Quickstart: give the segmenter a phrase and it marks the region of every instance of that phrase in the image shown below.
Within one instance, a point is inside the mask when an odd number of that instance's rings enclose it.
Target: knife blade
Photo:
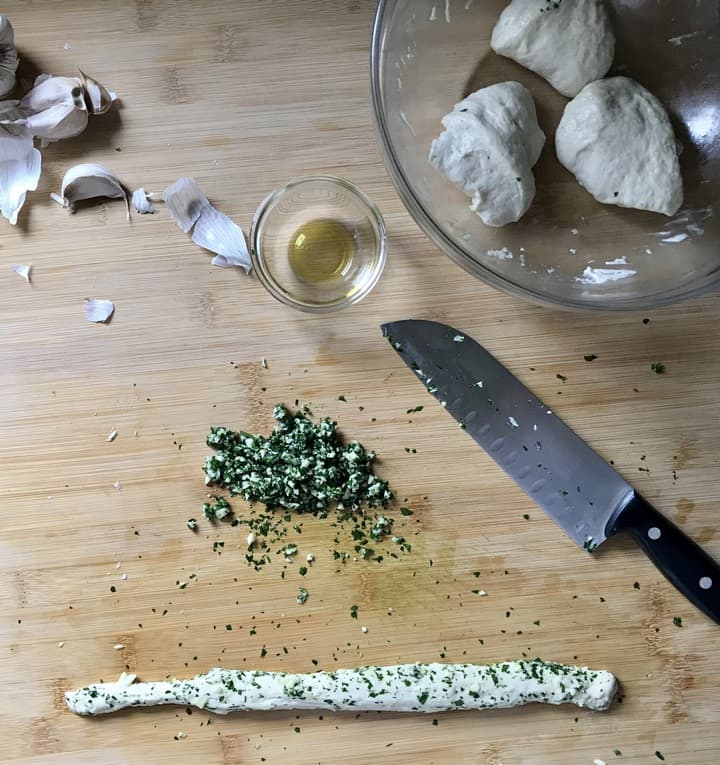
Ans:
[[[579,546],[591,553],[616,532],[630,532],[663,574],[693,603],[720,624],[720,568],[710,556],[636,492],[630,484],[480,344],[462,332],[441,323],[422,320],[403,320],[382,325],[382,330],[391,345],[426,388],[485,451]]]

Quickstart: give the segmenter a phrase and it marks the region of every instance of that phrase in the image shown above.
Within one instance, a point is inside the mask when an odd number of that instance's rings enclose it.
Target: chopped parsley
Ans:
[[[591,362],[597,359],[599,357],[595,354],[584,355],[584,360],[587,362]]]
[[[309,597],[309,593],[307,589],[303,587],[299,587],[299,590],[296,599],[298,604],[302,604],[306,603]],[[316,664],[315,660],[313,660]]]
[[[407,507],[401,507],[400,510],[401,515],[405,516],[409,516],[413,515],[413,511],[409,508]]]
[[[194,518],[189,518],[186,522],[186,524],[187,528],[193,531],[197,530],[198,524],[197,525],[197,520]]]
[[[682,627],[683,625],[682,621],[682,617],[676,616],[674,617],[673,618],[673,624],[677,627]]]
[[[557,379],[561,380],[562,382],[566,382],[567,378],[566,376],[560,373],[557,373],[556,375]]]
[[[350,612],[351,618],[356,619],[357,619],[358,615],[358,606],[353,604],[350,608]]]
[[[662,752],[656,750],[655,752],[655,756],[662,761],[666,760]]]
[[[650,365],[650,369],[657,374],[663,374],[666,372],[666,368],[664,364],[660,362],[658,363],[654,363]]]

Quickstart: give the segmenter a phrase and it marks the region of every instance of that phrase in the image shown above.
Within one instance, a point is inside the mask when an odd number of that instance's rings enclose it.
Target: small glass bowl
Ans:
[[[377,208],[359,189],[347,181],[336,177],[319,175],[294,179],[268,196],[255,213],[250,236],[252,262],[259,280],[273,297],[291,307],[308,312],[329,312],[357,303],[370,292],[380,278],[386,261],[387,239],[384,222]]]

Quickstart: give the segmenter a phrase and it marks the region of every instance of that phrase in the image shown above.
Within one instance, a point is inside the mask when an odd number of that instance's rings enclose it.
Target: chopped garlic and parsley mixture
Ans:
[[[373,666],[325,672],[293,673],[215,669],[185,681],[134,683],[135,675],[124,673],[117,682],[96,684],[65,694],[68,707],[77,714],[98,715],[129,707],[171,704],[189,705],[222,714],[240,711],[264,711],[282,709],[370,710],[432,713],[457,709],[505,708],[536,702],[554,704],[570,703],[596,710],[607,710],[617,692],[616,679],[611,673],[533,659],[486,665],[458,664],[406,664],[390,666]]]
[[[216,454],[207,458],[205,464],[206,484],[227,487],[232,494],[239,495],[249,502],[262,502],[268,509],[281,508],[302,512],[317,512],[326,510],[331,503],[337,503],[338,510],[359,508],[363,504],[373,507],[385,506],[392,496],[387,484],[373,473],[374,452],[368,451],[356,440],[343,445],[337,434],[337,423],[326,417],[316,425],[307,416],[308,408],[292,413],[283,405],[276,405],[273,414],[278,424],[269,437],[234,431],[224,427],[213,428],[206,443],[217,450]]]

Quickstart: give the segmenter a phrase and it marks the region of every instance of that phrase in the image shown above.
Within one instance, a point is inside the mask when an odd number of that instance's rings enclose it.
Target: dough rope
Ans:
[[[260,711],[280,709],[312,709],[365,711],[374,710],[433,713],[456,709],[506,708],[530,703],[571,704],[596,710],[607,710],[617,692],[617,682],[612,673],[534,659],[483,665],[461,664],[405,664],[389,666],[372,666],[327,672],[297,673],[215,669],[188,680],[135,683],[135,675],[123,673],[117,682],[95,684],[64,694],[70,711],[83,715],[99,715],[130,707],[172,704],[187,705],[222,714],[240,711]]]

